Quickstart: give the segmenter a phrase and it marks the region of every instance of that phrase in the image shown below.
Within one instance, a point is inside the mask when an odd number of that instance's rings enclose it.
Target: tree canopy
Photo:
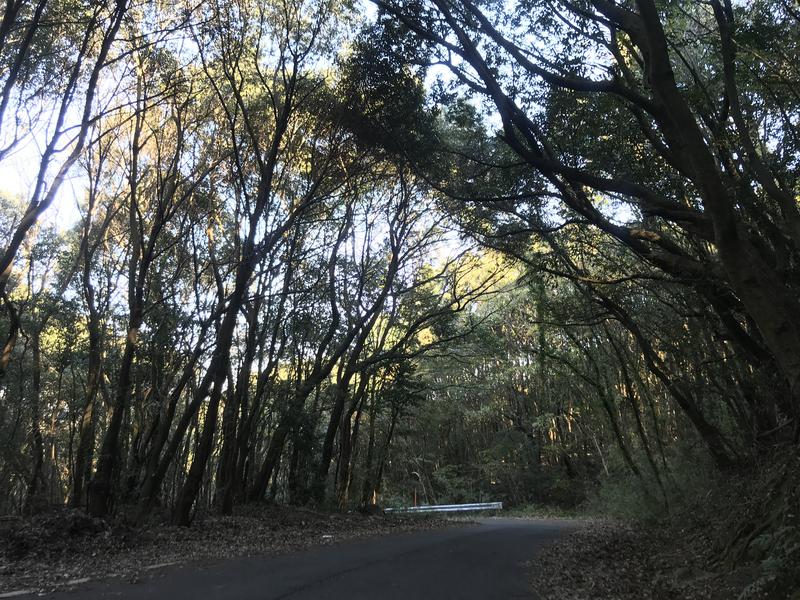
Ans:
[[[373,0],[371,7],[345,0],[249,1],[202,4],[8,0],[0,24],[0,168],[28,155],[30,184],[0,195],[0,511],[29,514],[65,503],[100,517],[126,512],[142,522],[158,507],[176,524],[189,525],[199,510],[230,514],[241,504],[266,500],[347,508],[409,503],[415,491],[430,502],[492,499],[573,507],[624,480],[653,510],[668,511],[687,489],[688,472],[730,470],[797,443],[800,435],[800,189],[800,10],[789,0],[683,2],[675,0]]]

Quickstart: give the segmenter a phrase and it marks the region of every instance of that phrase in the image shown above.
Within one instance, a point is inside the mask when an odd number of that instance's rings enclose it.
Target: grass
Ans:
[[[571,519],[585,517],[586,515],[578,509],[568,509],[555,506],[551,506],[539,504],[527,504],[513,507],[502,512],[502,516],[521,518],[563,519]]]

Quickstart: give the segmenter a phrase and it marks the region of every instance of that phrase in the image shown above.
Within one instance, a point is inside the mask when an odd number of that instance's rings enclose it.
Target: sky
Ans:
[[[39,167],[46,136],[46,131],[32,132],[8,155],[0,163],[0,193],[22,198],[27,203],[31,196]],[[53,204],[42,216],[41,222],[46,225],[56,225],[59,230],[63,231],[68,229],[76,223],[80,216],[79,206],[83,199],[88,184],[78,165],[74,165],[67,179],[62,185]],[[359,12],[366,21],[373,20],[378,13],[374,4],[368,0],[358,0]],[[57,158],[54,163],[59,164]]]
[[[0,162],[0,192],[21,197],[26,201],[30,198],[40,161],[41,151],[45,144],[46,134],[43,127],[41,131],[31,133],[12,153]],[[68,178],[61,187],[54,203],[45,213],[42,218],[42,223],[55,225],[61,230],[69,229],[80,217],[79,207],[84,197],[87,184],[86,178],[76,164],[71,171]],[[450,82],[453,76],[444,66],[439,66],[428,71],[426,85],[430,87],[438,77]],[[358,0],[359,13],[365,21],[373,20],[377,13],[375,5],[368,0]],[[499,117],[491,110],[490,126],[499,127]],[[54,162],[57,166],[59,158],[63,159],[63,152]]]
[[[27,203],[31,197],[40,163],[44,141],[44,132],[31,133],[7,156],[0,162],[0,193],[22,198]],[[78,205],[86,187],[85,177],[80,174],[79,168],[74,167],[60,188],[54,202],[41,218],[43,224],[54,224],[62,231],[71,227],[79,217]],[[56,157],[56,165],[59,157],[63,159],[63,154]]]

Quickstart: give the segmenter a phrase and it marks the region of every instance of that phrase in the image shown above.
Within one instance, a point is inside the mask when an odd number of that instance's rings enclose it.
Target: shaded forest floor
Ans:
[[[638,528],[614,522],[587,522],[579,529],[569,534],[535,557],[530,566],[533,588],[543,600],[732,600],[738,598],[756,575],[752,567],[722,574],[708,571],[699,539],[687,540],[676,539],[673,532],[666,528]],[[765,598],[769,596],[749,596]]]
[[[141,528],[134,528],[122,522],[108,522],[88,517],[81,511],[60,510],[28,519],[6,519],[0,522],[0,594],[18,590],[48,591],[67,588],[90,579],[117,577],[134,582],[149,571],[172,564],[263,554],[276,554],[363,537],[455,525],[452,521],[433,518],[394,516],[390,517],[316,512],[311,510],[261,505],[242,508],[235,517],[206,516],[198,518],[191,528],[154,524]]]
[[[531,584],[543,600],[800,600],[800,458],[791,450],[787,455],[768,456],[761,463],[736,472],[729,472],[708,480],[704,487],[691,490],[666,518],[649,522],[602,520],[587,520],[575,531],[560,539],[530,562]]]

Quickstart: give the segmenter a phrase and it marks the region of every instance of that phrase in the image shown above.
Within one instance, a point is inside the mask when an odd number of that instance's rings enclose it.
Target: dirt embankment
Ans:
[[[754,579],[755,574],[748,569],[722,573],[704,570],[706,563],[691,541],[681,542],[673,537],[674,532],[663,528],[641,529],[618,523],[603,521],[588,521],[580,528],[556,542],[533,560],[530,566],[533,588],[542,600],[735,600]],[[769,596],[750,596],[761,598]]]
[[[610,521],[588,521],[579,529],[561,539],[537,556],[530,565],[533,588],[545,600],[800,600],[800,458],[791,451],[787,456],[773,455],[745,470],[724,474],[701,493],[694,494],[658,525],[628,525]]]

